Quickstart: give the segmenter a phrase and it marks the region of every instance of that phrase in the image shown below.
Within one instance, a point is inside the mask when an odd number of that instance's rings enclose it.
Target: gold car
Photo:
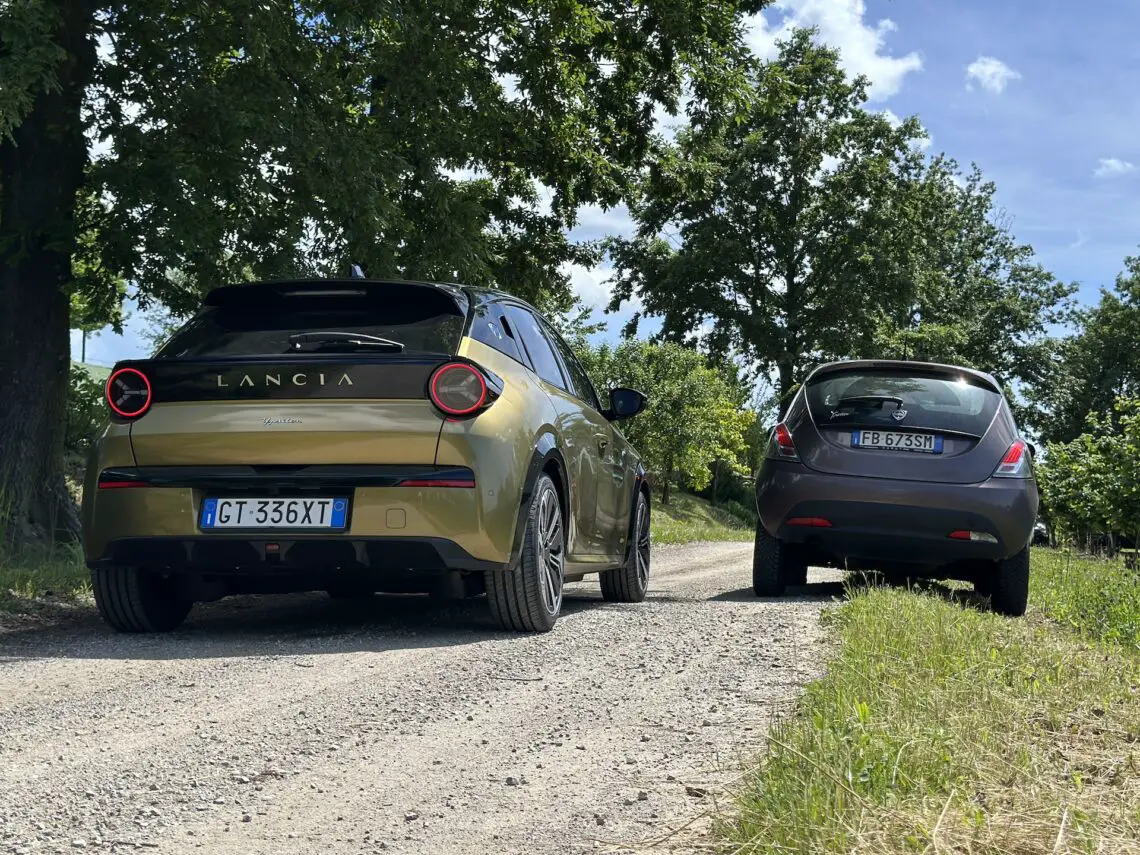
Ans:
[[[183,621],[193,604],[233,594],[323,590],[336,597],[368,596],[375,592],[427,592],[452,599],[487,594],[493,619],[504,629],[547,631],[561,610],[564,583],[598,572],[605,600],[637,603],[645,597],[650,563],[649,492],[642,461],[613,423],[641,412],[646,399],[634,389],[613,389],[603,408],[585,371],[556,332],[531,306],[502,292],[442,284],[358,279],[270,282],[218,288],[206,296],[203,308],[149,359],[118,362],[105,385],[111,417],[89,460],[83,503],[84,549],[99,610],[107,624],[123,632],[170,631]]]

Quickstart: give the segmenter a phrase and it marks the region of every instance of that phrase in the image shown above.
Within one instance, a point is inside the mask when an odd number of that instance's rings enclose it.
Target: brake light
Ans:
[[[105,388],[105,395],[108,405],[115,414],[126,419],[135,419],[141,417],[149,408],[152,402],[153,395],[151,383],[143,372],[133,367],[124,367],[113,372],[108,379]]]
[[[1016,440],[1011,445],[993,473],[993,477],[1026,478],[1031,475],[1031,455],[1025,442],[1021,440]]]
[[[798,460],[799,456],[790,431],[784,423],[778,423],[774,429],[769,446],[769,457],[790,460]]]
[[[454,362],[442,365],[433,372],[429,382],[429,394],[434,405],[441,411],[450,416],[458,417],[470,415],[481,409],[487,403],[488,391],[486,379],[478,369],[468,363]]]

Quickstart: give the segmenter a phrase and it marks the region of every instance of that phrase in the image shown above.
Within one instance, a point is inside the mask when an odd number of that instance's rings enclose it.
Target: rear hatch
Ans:
[[[137,368],[149,379],[153,394],[151,409],[131,424],[131,440],[137,465],[271,465],[434,463],[442,419],[427,397],[427,380],[433,369],[458,350],[467,310],[466,298],[459,289],[409,283],[356,282],[251,284],[212,292],[204,309],[174,335],[152,359],[120,364]]]
[[[795,428],[794,441],[805,466],[819,471],[838,474],[945,483],[976,483],[990,477],[1014,437],[1003,419],[998,417],[1003,397],[994,386],[982,377],[954,368],[924,365],[877,366],[855,363],[848,367],[839,367],[813,376],[804,391],[809,416]]]

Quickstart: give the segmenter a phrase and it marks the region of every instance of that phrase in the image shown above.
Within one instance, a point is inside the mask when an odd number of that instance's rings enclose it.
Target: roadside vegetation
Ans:
[[[674,492],[668,506],[655,501],[652,507],[652,535],[654,544],[659,545],[681,544],[704,541],[751,541],[755,531],[742,508],[735,513],[727,507],[714,506],[704,499],[690,494]]]
[[[1007,620],[972,606],[973,594],[936,585],[927,592],[855,585],[849,601],[828,615],[836,644],[825,677],[809,685],[796,711],[772,730],[767,755],[742,784],[738,815],[720,827],[735,852],[1019,853],[1140,852],[1140,651],[1136,646],[1140,609],[1140,581],[1117,564],[1038,549],[1034,554],[1032,608],[1024,620]]]

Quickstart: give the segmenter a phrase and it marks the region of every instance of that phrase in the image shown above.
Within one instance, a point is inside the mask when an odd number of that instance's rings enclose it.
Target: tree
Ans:
[[[814,44],[814,30],[799,30],[779,46],[779,58],[758,66],[750,75],[751,97],[741,101],[732,119],[709,128],[689,127],[655,159],[632,211],[639,227],[633,240],[613,239],[607,244],[617,275],[611,310],[637,294],[647,314],[663,317],[662,338],[683,342],[709,321],[712,327],[701,336],[714,352],[740,351],[764,370],[777,371],[781,411],[786,406],[807,360],[868,349],[883,313],[896,305],[911,283],[907,182],[921,160],[914,146],[924,135],[915,119],[893,126],[884,115],[866,111],[867,80],[847,80],[836,51]],[[626,331],[635,331],[641,312]]]
[[[5,518],[20,530],[77,528],[60,473],[70,308],[77,256],[105,277],[128,279],[143,309],[162,302],[177,316],[194,305],[203,289],[244,278],[339,272],[352,260],[374,276],[399,275],[497,283],[557,310],[569,304],[564,263],[594,259],[594,249],[569,244],[564,233],[582,203],[617,204],[648,150],[655,106],[676,112],[684,81],[692,85],[694,119],[732,91],[742,55],[741,16],[764,6],[764,0],[652,0],[632,6],[618,0],[480,2],[457,0],[304,4],[242,0],[109,3],[101,0],[11,0],[0,7],[0,305],[0,412],[22,412],[0,440],[0,488]],[[537,181],[551,189],[549,211],[539,204]],[[88,137],[96,139],[105,152],[88,163]]]
[[[1110,550],[1117,535],[1123,535],[1135,543],[1140,542],[1140,399],[1120,398],[1114,403],[1112,416],[1093,413],[1088,416],[1084,432],[1068,442],[1050,444],[1037,474],[1042,496],[1043,510],[1054,526],[1072,538],[1088,540],[1095,535],[1108,535]]]
[[[1112,290],[1102,290],[1099,304],[1076,315],[1076,332],[1057,343],[1053,351],[1041,360],[1039,373],[1027,387],[1027,396],[1032,403],[1030,421],[1044,441],[1066,442],[1080,436],[1090,414],[1114,417],[1114,402],[1119,398],[1140,398],[1140,352],[1136,345],[1140,338],[1140,256],[1125,259],[1125,272],[1119,275]]]
[[[624,386],[646,391],[648,398],[647,411],[621,426],[624,433],[643,457],[655,481],[661,485],[663,503],[668,505],[671,485],[680,477],[695,489],[703,489],[711,479],[710,465],[719,460],[735,464],[747,451],[745,437],[756,415],[741,407],[738,394],[725,379],[725,375],[697,351],[674,343],[654,344],[643,341],[627,341],[612,349],[608,344],[582,354],[584,365],[600,387]]]

